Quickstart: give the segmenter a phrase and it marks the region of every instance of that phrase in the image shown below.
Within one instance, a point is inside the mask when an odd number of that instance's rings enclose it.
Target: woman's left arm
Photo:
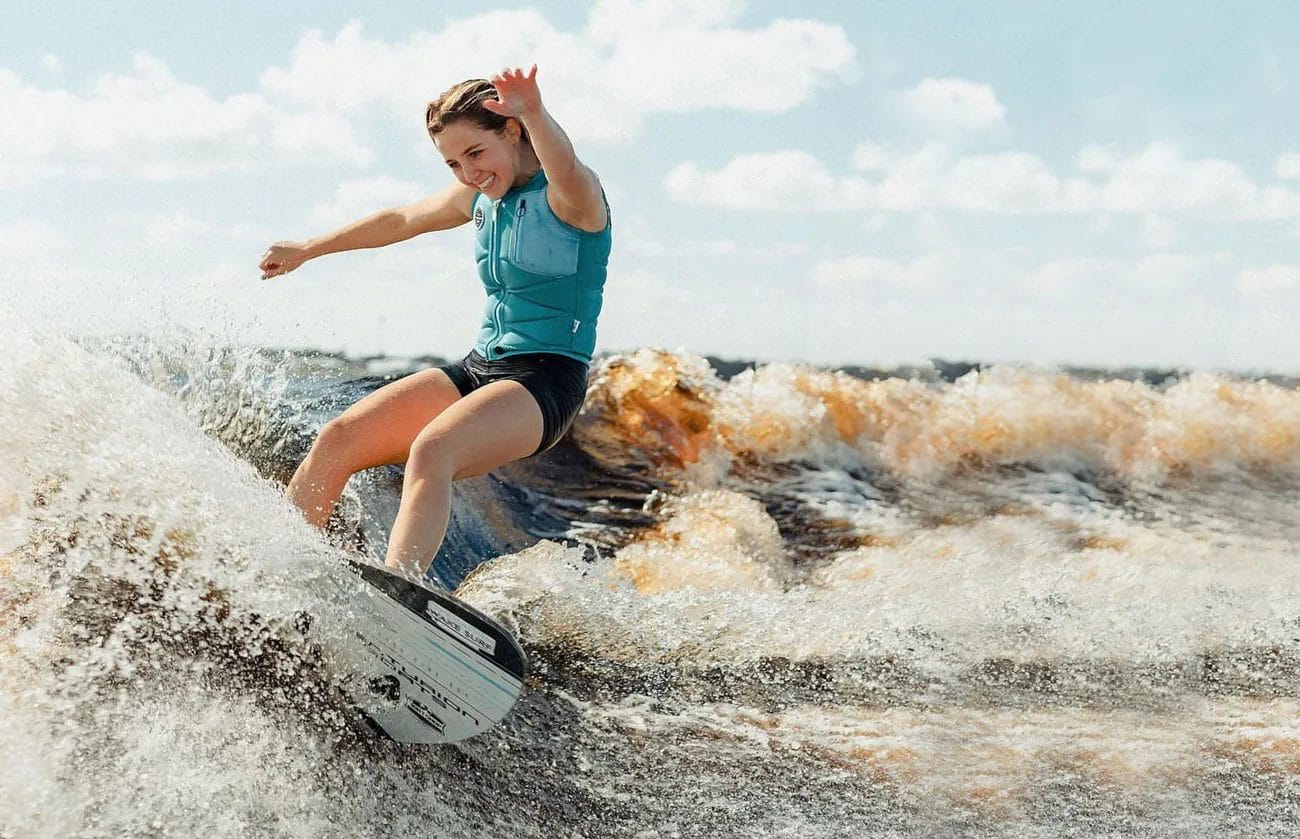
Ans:
[[[571,142],[560,126],[543,106],[536,82],[537,68],[535,64],[526,75],[521,69],[505,70],[491,79],[498,92],[498,101],[485,102],[484,106],[496,113],[518,119],[525,129],[534,150],[546,174],[548,185],[548,199],[552,209],[560,219],[574,227],[591,232],[603,230],[608,222],[607,211],[600,183],[596,175],[578,159]]]

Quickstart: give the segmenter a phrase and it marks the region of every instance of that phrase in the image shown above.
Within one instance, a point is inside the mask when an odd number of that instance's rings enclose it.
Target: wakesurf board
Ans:
[[[341,651],[354,671],[365,675],[361,682],[346,689],[360,710],[381,732],[397,742],[413,744],[448,743],[483,733],[501,721],[510,711],[522,692],[527,668],[525,654],[514,636],[502,625],[444,591],[425,586],[412,579],[347,557],[347,567],[364,582],[356,591],[354,635]]]

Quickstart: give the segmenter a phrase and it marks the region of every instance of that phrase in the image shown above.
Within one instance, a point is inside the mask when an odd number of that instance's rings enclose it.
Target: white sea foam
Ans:
[[[994,372],[953,385],[899,381],[874,387],[790,365],[770,365],[726,384],[686,358],[689,398],[651,358],[652,394],[634,379],[595,393],[613,413],[593,409],[578,442],[596,440],[592,456],[654,464],[659,485],[644,511],[654,522],[592,556],[577,546],[543,542],[484,564],[460,588],[462,597],[514,625],[533,655],[533,691],[502,728],[459,749],[422,752],[341,744],[336,728],[281,695],[312,680],[247,680],[233,661],[266,654],[268,636],[239,621],[254,615],[275,627],[308,610],[331,632],[346,633],[348,614],[330,569],[332,550],[223,437],[223,399],[251,416],[285,399],[286,379],[238,353],[202,381],[202,353],[93,351],[0,316],[0,714],[8,723],[0,736],[0,835],[389,835],[396,832],[502,835],[630,835],[673,828],[683,835],[841,835],[847,831],[933,836],[939,826],[1032,837],[1070,829],[1043,816],[1054,807],[1076,808],[1097,831],[1216,830],[1224,798],[1247,802],[1245,823],[1265,834],[1289,805],[1300,775],[1294,668],[1300,584],[1295,584],[1294,394],[1276,387],[1197,376],[1161,391],[1128,383],[1091,384],[1021,371]],[[182,393],[170,386],[176,365],[195,384]],[[617,437],[634,428],[654,458]],[[225,640],[234,659],[192,647]],[[1270,783],[1274,799],[1250,798]]]

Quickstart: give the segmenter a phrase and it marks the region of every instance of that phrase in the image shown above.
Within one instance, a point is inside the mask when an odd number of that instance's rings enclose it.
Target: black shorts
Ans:
[[[543,421],[542,441],[534,455],[551,448],[562,438],[583,406],[587,388],[588,364],[556,353],[522,353],[490,362],[476,351],[472,351],[460,361],[439,367],[453,382],[462,396],[495,381],[512,380],[520,382],[534,398],[541,410]]]

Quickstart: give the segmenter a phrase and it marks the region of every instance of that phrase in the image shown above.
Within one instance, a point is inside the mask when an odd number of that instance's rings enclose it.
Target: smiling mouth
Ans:
[[[480,191],[486,191],[488,187],[492,185],[495,181],[496,175],[490,175],[485,179],[475,184]]]

